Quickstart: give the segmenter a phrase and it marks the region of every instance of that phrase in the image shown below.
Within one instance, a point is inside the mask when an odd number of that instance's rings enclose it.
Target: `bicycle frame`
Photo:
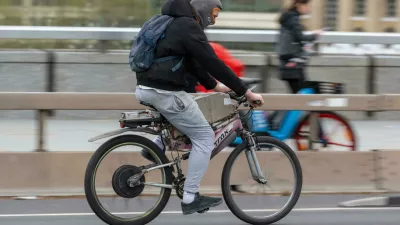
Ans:
[[[254,179],[258,182],[266,183],[266,178],[264,177],[260,167],[255,153],[256,149],[254,146],[255,143],[250,133],[243,129],[243,125],[239,115],[236,109],[236,115],[232,118],[224,120],[214,127],[215,131],[214,130],[215,135],[214,148],[211,155],[211,160],[220,152],[231,143],[238,135],[243,138],[248,139],[249,150],[245,153],[248,160],[249,165],[253,179]],[[184,148],[192,148],[191,143]],[[174,151],[179,149],[173,149]]]
[[[237,114],[236,116],[229,120],[225,121],[219,125],[215,126],[215,132],[214,148],[212,152],[211,159],[214,157],[226,147],[235,139],[237,135],[240,135],[243,129],[243,126],[239,116]]]

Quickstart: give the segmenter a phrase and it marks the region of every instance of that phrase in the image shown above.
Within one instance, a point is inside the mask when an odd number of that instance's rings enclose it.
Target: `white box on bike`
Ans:
[[[213,94],[208,94],[195,97],[195,100],[207,121],[212,124],[221,120],[225,118],[230,115],[235,113],[235,105],[233,104],[229,94],[221,93],[211,93]],[[123,112],[121,114],[120,120],[124,120],[127,121],[131,120],[140,121],[144,121],[153,118],[158,118],[162,115],[158,112],[146,109],[148,110],[139,110]]]
[[[230,98],[229,94],[221,93],[214,93],[200,96],[196,96],[195,99],[199,107],[206,119],[210,124],[212,124],[234,113],[235,113],[235,107],[232,102]]]
[[[147,109],[145,110],[140,110],[134,111],[122,112],[121,115],[120,119],[125,120],[147,120],[152,118],[156,118],[160,117],[160,113],[155,111],[151,111]]]

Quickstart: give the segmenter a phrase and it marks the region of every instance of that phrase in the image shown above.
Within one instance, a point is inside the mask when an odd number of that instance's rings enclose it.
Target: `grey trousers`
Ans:
[[[190,138],[192,144],[192,148],[188,162],[188,169],[186,174],[186,178],[184,186],[184,191],[191,193],[197,193],[199,188],[200,183],[205,173],[209,163],[211,154],[214,147],[215,134],[200,110],[193,96],[183,91],[177,92],[169,92],[151,89],[143,89],[137,86],[136,91],[136,96],[137,100],[146,102],[152,105],[176,128]]]

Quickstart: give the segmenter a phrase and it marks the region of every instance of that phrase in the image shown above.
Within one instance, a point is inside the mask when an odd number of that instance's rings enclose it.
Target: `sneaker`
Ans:
[[[218,206],[219,205],[223,202],[222,199],[223,198],[210,197],[206,196],[202,196],[198,193],[196,193],[195,196],[194,201],[188,204],[186,204],[182,202],[181,205],[183,214],[186,215],[192,214],[194,213],[203,211],[209,208]]]

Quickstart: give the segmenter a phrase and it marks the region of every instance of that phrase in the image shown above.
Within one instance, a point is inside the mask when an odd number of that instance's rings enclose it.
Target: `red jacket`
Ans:
[[[218,58],[222,60],[238,77],[242,77],[245,69],[245,65],[240,61],[236,59],[230,54],[228,50],[221,45],[219,44],[210,42],[210,44],[214,50]],[[199,92],[213,92],[213,90],[206,90],[203,86],[199,85],[196,86],[196,91]]]

